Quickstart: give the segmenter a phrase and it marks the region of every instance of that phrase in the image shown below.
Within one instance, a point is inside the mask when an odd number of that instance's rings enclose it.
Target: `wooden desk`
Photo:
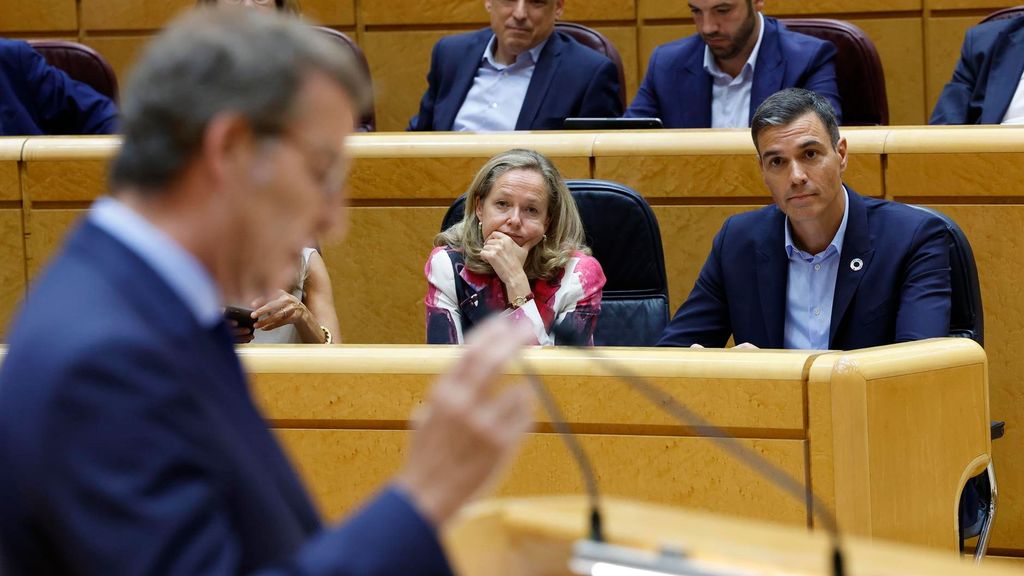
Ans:
[[[955,506],[964,481],[985,466],[989,457],[986,358],[974,342],[958,339],[940,339],[847,353],[608,348],[602,354],[650,380],[799,480],[808,481],[848,532],[957,551]],[[418,346],[242,347],[239,353],[251,374],[255,396],[309,484],[323,511],[331,518],[343,515],[399,469],[405,449],[408,414],[420,403],[429,383],[453,361],[458,348]],[[535,348],[526,354],[530,365],[542,375],[593,461],[604,494],[804,526],[813,525],[810,503],[793,499],[713,445],[707,431],[679,425],[636,394],[583,351]],[[581,493],[583,489],[575,466],[541,414],[539,430],[531,436],[499,492],[504,495]]]

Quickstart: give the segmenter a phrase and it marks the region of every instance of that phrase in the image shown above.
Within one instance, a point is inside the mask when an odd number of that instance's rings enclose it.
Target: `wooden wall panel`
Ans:
[[[355,26],[356,22],[354,0],[303,0],[301,4],[304,16],[312,21],[322,25],[331,26],[341,26],[348,27]]]
[[[891,125],[917,125],[926,123],[929,110],[925,110],[924,75],[923,23],[922,18],[879,18],[877,19],[851,19],[850,22],[858,26],[869,36],[879,52],[885,74],[887,95]]]
[[[6,0],[0,10],[0,29],[5,35],[9,33],[36,32],[74,31],[78,29],[78,20],[76,9],[75,0]]]
[[[158,30],[178,14],[195,5],[195,0],[166,0],[159,2],[150,2],[134,0],[81,0],[81,28],[88,31],[103,30]]]
[[[696,27],[691,24],[675,24],[671,25],[664,25],[642,26],[639,32],[639,41],[640,61],[639,76],[642,81],[647,69],[651,55],[658,46],[696,33]]]
[[[931,10],[953,10],[976,9],[985,9],[994,11],[1014,5],[1003,0],[924,0],[927,8]]]
[[[148,35],[136,36],[95,36],[91,35],[83,38],[83,43],[93,48],[107,59],[113,68],[119,80],[121,90],[124,90],[127,75],[136,61],[142,54],[143,49],[153,36]]]
[[[0,341],[5,341],[9,323],[25,293],[25,257],[22,209],[0,209]]]
[[[806,521],[804,507],[704,439],[676,437],[643,436],[580,435],[581,443],[593,462],[603,494],[644,500],[803,525]],[[277,434],[308,485],[321,511],[330,519],[338,519],[381,486],[400,469],[405,454],[407,433],[399,431],[306,430],[277,429]],[[583,486],[574,464],[566,455],[560,439],[552,434],[531,434],[506,478],[496,492],[501,495],[583,493]],[[740,440],[796,477],[804,476],[803,442],[795,440]],[[692,469],[708,471],[704,474],[691,474]]]
[[[1021,281],[1024,264],[1024,237],[1020,233],[1024,228],[1024,205],[976,205],[936,205],[932,206],[951,216],[961,227],[970,240],[978,268],[985,314],[985,346],[989,361],[990,410],[992,419],[1007,421],[1007,434],[1002,438],[992,442],[998,484],[1001,490],[993,538],[990,546],[997,549],[1024,550],[1024,497],[1020,496],[1024,483],[1024,460],[1018,456],[1024,452],[1024,436],[1020,424],[1024,422],[1024,356],[1020,352],[1024,347],[1024,285]]]
[[[26,249],[26,265],[28,280],[31,284],[32,279],[53,256],[61,245],[74,223],[85,213],[84,209],[33,209],[27,218],[28,226],[25,243]]]
[[[772,16],[857,13],[874,13],[921,10],[923,0],[827,0],[811,3],[800,0],[768,0],[765,4],[765,14]],[[638,15],[641,20],[672,19],[688,19],[692,17],[686,2],[666,2],[662,0],[638,0]]]
[[[932,18],[926,21],[925,52],[925,82],[927,114],[929,117],[945,84],[950,81],[959,57],[966,30],[977,23],[981,18],[970,15],[969,17],[954,17]]]
[[[636,93],[640,79],[638,72],[639,68],[638,64],[639,60],[637,32],[635,26],[617,26],[613,27],[595,27],[597,31],[604,35],[613,43],[620,54],[623,64],[626,88],[626,107]]]
[[[1024,196],[1024,152],[1006,153],[925,154],[889,154],[886,176],[887,195],[911,201],[913,196],[947,196],[952,197],[975,196],[1002,196],[1019,197]]]
[[[420,99],[427,87],[426,77],[430,66],[430,57],[433,46],[442,36],[459,32],[455,30],[435,30],[409,31],[367,32],[362,36],[361,47],[366,55],[374,84],[378,131],[400,131],[405,129],[411,117],[418,113]]]
[[[71,201],[90,202],[107,191],[106,176],[107,160],[55,160],[53,161],[30,161],[25,164],[25,178],[24,187],[27,198],[34,202],[43,201]]]
[[[16,201],[20,202],[22,198],[18,163],[14,161],[0,160],[0,201]]]
[[[360,6],[360,18],[368,26],[385,25],[474,24],[486,25],[489,21],[489,16],[481,0],[448,0],[444,2],[420,2],[416,0],[377,0],[369,2],[362,2]],[[636,13],[635,0],[604,0],[600,2],[566,2],[562,20],[584,22],[633,20]]]

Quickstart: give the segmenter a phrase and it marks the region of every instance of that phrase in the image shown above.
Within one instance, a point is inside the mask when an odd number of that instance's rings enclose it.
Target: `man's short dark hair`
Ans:
[[[112,188],[130,186],[142,193],[156,193],[172,182],[200,149],[208,125],[218,114],[235,113],[247,119],[256,135],[273,136],[280,134],[294,117],[298,95],[310,73],[320,73],[331,79],[349,95],[356,117],[371,103],[367,80],[350,52],[298,19],[259,9],[197,8],[170,25],[152,42],[130,75],[121,106],[122,147],[111,165],[110,176]]]
[[[828,132],[833,150],[837,147],[840,137],[838,125],[833,107],[827,99],[812,91],[800,88],[789,88],[778,92],[769,97],[757,108],[751,123],[751,135],[756,149],[760,152],[758,140],[759,134],[766,128],[788,125],[798,118],[812,112],[816,115]]]

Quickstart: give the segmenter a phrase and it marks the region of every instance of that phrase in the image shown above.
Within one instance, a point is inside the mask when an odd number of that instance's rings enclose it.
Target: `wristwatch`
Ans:
[[[332,344],[332,335],[329,329],[325,326],[321,325],[320,328],[322,330],[324,337],[324,344]]]
[[[526,295],[518,297],[511,301],[508,307],[512,310],[515,310],[525,305],[529,301],[533,300],[535,295],[531,292]]]

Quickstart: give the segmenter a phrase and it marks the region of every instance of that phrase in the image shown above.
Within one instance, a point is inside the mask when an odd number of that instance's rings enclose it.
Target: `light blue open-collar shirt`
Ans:
[[[184,303],[202,327],[210,329],[223,320],[223,307],[220,293],[215,283],[203,265],[191,254],[170,237],[128,206],[112,197],[102,197],[93,204],[88,216],[89,221],[118,240],[145,262],[171,289]]]
[[[789,259],[784,337],[784,349],[828,350],[829,346],[831,316],[840,259],[849,213],[849,195],[844,185],[843,190],[845,203],[843,216],[840,226],[831,242],[825,250],[813,256],[794,246],[788,216],[785,222],[785,248]]]
[[[739,74],[735,78],[720,69],[709,47],[705,45],[703,69],[712,77],[711,128],[740,128],[749,127],[751,93],[756,63],[764,33],[764,25],[763,16],[758,11],[759,27],[758,37],[754,48]]]
[[[535,47],[518,55],[514,63],[507,65],[498,62],[494,55],[496,38],[493,34],[485,49],[473,83],[453,123],[452,130],[481,132],[496,131],[511,131],[515,129],[532,77],[541,53],[548,40],[546,39]]]

